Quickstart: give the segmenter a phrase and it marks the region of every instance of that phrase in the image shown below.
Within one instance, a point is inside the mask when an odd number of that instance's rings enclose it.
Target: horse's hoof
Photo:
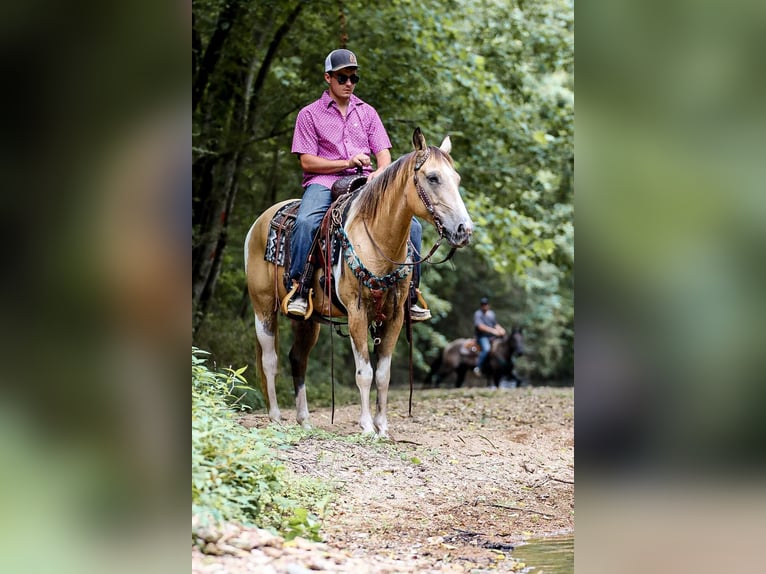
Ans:
[[[384,439],[388,438],[388,428],[387,421],[384,417],[380,417],[380,420],[375,420],[374,424],[376,435],[380,438]]]
[[[370,435],[376,433],[376,429],[373,424],[372,417],[368,416],[362,416],[359,421],[359,427],[361,428],[364,435]]]
[[[305,430],[310,430],[313,428],[311,424],[308,420],[304,420],[299,422],[300,426]]]

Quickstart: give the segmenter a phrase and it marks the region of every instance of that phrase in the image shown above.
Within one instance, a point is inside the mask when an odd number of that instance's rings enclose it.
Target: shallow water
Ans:
[[[574,574],[574,537],[570,535],[544,538],[529,539],[526,544],[518,546],[513,550],[512,555],[513,559],[526,563],[526,568],[522,571],[526,574]]]

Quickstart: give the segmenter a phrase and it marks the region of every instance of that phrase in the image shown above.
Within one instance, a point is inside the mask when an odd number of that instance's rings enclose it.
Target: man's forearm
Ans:
[[[334,174],[353,167],[351,160],[331,160],[309,154],[302,154],[300,158],[301,166],[304,172],[308,173],[323,174]]]

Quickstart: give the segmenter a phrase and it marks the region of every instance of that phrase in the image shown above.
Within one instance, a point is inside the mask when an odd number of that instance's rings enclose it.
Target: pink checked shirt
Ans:
[[[292,145],[292,153],[301,154],[305,153],[332,160],[342,159],[346,160],[359,153],[376,154],[382,150],[391,148],[390,140],[376,110],[371,106],[352,94],[350,99],[346,117],[342,117],[337,105],[326,90],[321,98],[301,109],[297,117]],[[338,178],[356,173],[355,167],[335,174],[325,174],[303,173],[303,187],[315,183],[330,187]],[[364,167],[366,175],[373,171],[372,166]]]

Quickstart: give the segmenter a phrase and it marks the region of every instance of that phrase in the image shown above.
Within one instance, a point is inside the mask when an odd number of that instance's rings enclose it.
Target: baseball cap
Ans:
[[[337,70],[349,67],[353,67],[358,68],[357,58],[353,52],[345,49],[336,49],[329,53],[325,60],[325,72],[337,71]]]
[[[480,300],[480,304],[482,305],[489,304],[489,299],[486,297],[482,297]]]

